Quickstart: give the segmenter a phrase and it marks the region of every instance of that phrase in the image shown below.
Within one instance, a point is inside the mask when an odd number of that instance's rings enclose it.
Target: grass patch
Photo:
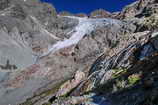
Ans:
[[[113,69],[112,72],[113,72],[112,77],[115,78],[116,78],[127,72],[127,69],[124,69],[121,68],[117,69]]]
[[[132,85],[136,83],[140,80],[140,76],[138,74],[134,74],[128,77],[128,81],[129,85]]]

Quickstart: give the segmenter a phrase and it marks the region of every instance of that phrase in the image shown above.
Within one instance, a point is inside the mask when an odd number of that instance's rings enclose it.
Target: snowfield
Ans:
[[[55,44],[50,47],[49,46],[48,52],[47,52],[43,54],[38,58],[40,58],[44,57],[59,50],[63,48],[69,47],[69,46],[77,44],[84,36],[89,34],[93,31],[98,27],[103,27],[115,24],[115,25],[119,25],[121,22],[121,21],[114,19],[103,18],[99,19],[95,19],[84,17],[84,18],[72,16],[63,16],[63,17],[72,19],[76,19],[80,22],[79,23],[71,32],[67,33],[70,34],[72,33],[72,36],[68,39],[62,40],[64,41],[59,41]]]

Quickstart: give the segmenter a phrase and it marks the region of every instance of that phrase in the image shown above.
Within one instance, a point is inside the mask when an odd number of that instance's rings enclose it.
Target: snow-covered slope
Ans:
[[[121,21],[114,19],[103,18],[99,19],[93,19],[84,17],[82,18],[83,17],[68,16],[64,16],[62,17],[73,19],[75,19],[79,21],[79,24],[75,27],[74,28],[71,32],[67,33],[68,34],[72,34],[70,38],[68,39],[66,39],[62,41],[58,41],[56,44],[52,45],[53,46],[49,48],[48,52],[47,52],[40,56],[40,58],[41,58],[50,54],[51,53],[53,53],[60,49],[64,48],[77,44],[84,36],[89,34],[93,31],[94,31],[99,27],[104,27],[114,25],[120,25]]]

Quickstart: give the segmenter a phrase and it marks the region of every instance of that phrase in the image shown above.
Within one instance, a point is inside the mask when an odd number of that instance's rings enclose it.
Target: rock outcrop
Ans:
[[[112,14],[109,12],[102,9],[97,9],[99,10],[96,10],[90,13],[90,17],[93,18],[108,18],[112,17]]]

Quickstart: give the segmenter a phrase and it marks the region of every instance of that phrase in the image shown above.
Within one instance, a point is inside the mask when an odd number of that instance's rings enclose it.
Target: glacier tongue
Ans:
[[[50,54],[51,53],[53,53],[63,48],[69,47],[69,46],[77,44],[84,36],[89,34],[93,31],[98,27],[103,27],[115,24],[115,25],[119,25],[121,22],[121,21],[114,19],[110,19],[106,18],[96,19],[88,18],[84,17],[84,18],[72,16],[64,16],[62,17],[73,19],[75,19],[79,21],[78,25],[70,32],[68,33],[72,33],[72,36],[68,39],[66,39],[62,41],[59,41],[55,44],[51,46],[53,47],[50,47],[46,53],[42,54],[39,58],[45,57],[46,56]]]

